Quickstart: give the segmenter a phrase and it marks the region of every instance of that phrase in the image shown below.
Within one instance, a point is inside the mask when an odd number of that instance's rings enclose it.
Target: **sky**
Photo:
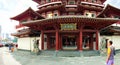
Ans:
[[[10,18],[15,16],[23,12],[30,7],[35,10],[37,10],[37,5],[39,5],[31,0],[0,0],[0,24],[2,27],[2,33],[11,33],[15,32],[15,25],[18,25],[18,22],[13,20],[10,20]],[[106,4],[110,4],[118,8],[120,8],[120,0],[108,0],[104,3]]]

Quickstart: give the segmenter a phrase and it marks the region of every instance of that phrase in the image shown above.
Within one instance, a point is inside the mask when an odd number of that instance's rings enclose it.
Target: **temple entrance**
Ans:
[[[62,36],[62,44],[63,50],[76,50],[77,48],[76,41],[77,37],[73,35],[74,36]]]
[[[95,40],[94,36],[93,38],[93,33],[85,33],[83,36],[83,44],[82,42],[83,45],[82,46],[83,50],[93,50],[93,46],[94,48],[93,43]]]
[[[83,39],[83,50],[89,50],[90,48],[90,43],[91,39],[90,41],[90,36],[84,36]]]
[[[49,42],[50,40],[49,49],[54,50],[55,50],[55,37],[53,36],[51,36]]]
[[[78,34],[77,33],[75,34],[60,34],[59,36],[58,43],[59,41],[58,45],[58,49],[61,50],[78,50],[81,48],[79,47],[83,48],[81,49],[85,51],[86,50],[95,50],[96,48],[96,44],[95,46],[96,42],[95,44],[96,41],[95,32],[84,32],[82,38],[82,45],[81,47],[80,44],[80,38]],[[48,36],[47,39],[47,49],[50,50],[55,50],[56,48],[56,36],[52,35],[50,36]]]

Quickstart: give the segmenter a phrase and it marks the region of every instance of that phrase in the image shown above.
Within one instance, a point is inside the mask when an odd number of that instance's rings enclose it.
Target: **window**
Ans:
[[[74,15],[76,13],[72,12],[69,12],[69,15]]]
[[[57,12],[56,14],[55,12],[54,16],[58,16]]]
[[[86,13],[86,17],[87,16],[90,14]]]
[[[96,1],[97,0],[92,0],[92,3],[95,3]]]
[[[23,20],[20,22],[27,22],[27,20]]]
[[[91,13],[87,12],[85,15],[88,17],[91,17]]]
[[[47,14],[48,19],[49,18],[52,18],[53,14],[51,13]]]
[[[95,17],[95,15],[96,14],[92,13],[92,17]]]
[[[69,3],[70,5],[74,5],[75,3],[75,1],[74,0],[70,0]]]
[[[58,10],[54,10],[56,11],[53,11],[53,16],[58,16],[59,15]]]
[[[52,1],[50,0],[45,1],[48,2],[48,3]]]
[[[114,16],[114,18],[119,19],[120,19],[120,16]]]

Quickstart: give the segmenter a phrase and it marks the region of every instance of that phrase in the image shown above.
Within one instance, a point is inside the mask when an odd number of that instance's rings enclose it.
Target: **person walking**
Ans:
[[[108,41],[107,44],[107,54],[106,65],[114,65],[114,57],[115,49],[113,45],[112,47],[113,42],[112,41]]]
[[[12,44],[11,46],[11,42],[8,46],[9,48],[9,52],[11,52]]]

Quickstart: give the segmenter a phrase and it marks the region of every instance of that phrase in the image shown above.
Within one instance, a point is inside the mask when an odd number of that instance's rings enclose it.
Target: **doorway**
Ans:
[[[63,50],[76,50],[77,48],[76,39],[78,38],[74,35],[69,35],[67,36],[62,36],[62,44]]]

